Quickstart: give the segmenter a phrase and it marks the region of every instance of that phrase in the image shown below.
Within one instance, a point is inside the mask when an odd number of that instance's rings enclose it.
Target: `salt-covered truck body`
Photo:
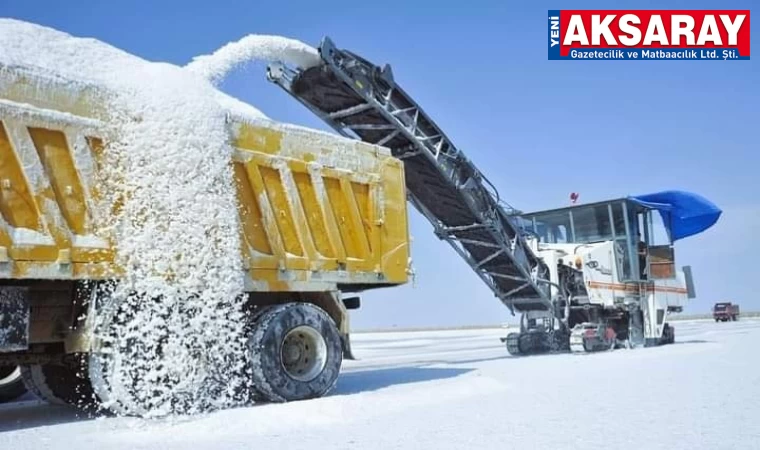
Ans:
[[[265,370],[253,370],[258,396],[273,401],[293,400],[324,395],[334,385],[343,357],[351,358],[347,308],[358,308],[358,299],[345,294],[405,283],[408,276],[409,242],[403,165],[387,149],[311,130],[263,122],[250,123],[232,113],[227,123],[239,212],[245,290],[257,321],[252,327],[263,326],[277,338],[256,359]],[[0,366],[19,367],[29,390],[51,402],[77,404],[93,387],[76,376],[82,369],[69,357],[94,351],[90,327],[94,315],[102,314],[91,301],[95,287],[123,273],[117,262],[114,236],[96,230],[94,205],[99,201],[98,175],[110,136],[119,136],[101,102],[102,87],[96,85],[70,90],[71,80],[54,73],[46,74],[0,65],[0,328]],[[291,320],[286,328],[280,320]],[[287,334],[297,328],[297,335]]]

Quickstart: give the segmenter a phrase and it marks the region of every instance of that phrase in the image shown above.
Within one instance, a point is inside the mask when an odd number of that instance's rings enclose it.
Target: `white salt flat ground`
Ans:
[[[760,449],[760,320],[744,320],[732,324],[704,321],[676,322],[677,344],[665,347],[575,355],[555,355],[511,358],[497,338],[505,333],[503,329],[483,330],[355,334],[355,349],[360,361],[347,361],[335,392],[324,399],[280,405],[264,405],[219,412],[197,418],[159,422],[125,418],[80,419],[69,410],[32,401],[0,406],[0,449],[243,449],[483,449],[574,448],[655,449]]]

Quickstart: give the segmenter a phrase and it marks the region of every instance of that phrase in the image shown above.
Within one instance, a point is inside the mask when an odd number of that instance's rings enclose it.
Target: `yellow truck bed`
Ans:
[[[397,284],[407,282],[408,238],[403,166],[387,149],[298,127],[250,123],[237,118],[229,123],[230,142],[235,148],[233,164],[239,202],[244,266],[247,272],[247,291],[320,291],[333,289],[339,284],[364,286]],[[66,89],[66,80],[39,79],[39,75],[0,68],[0,279],[101,279],[120,270],[113,264],[118,245],[94,228],[92,204],[98,193],[97,176],[99,160],[109,133],[116,133],[104,119],[105,113],[99,110],[97,87],[73,91]]]
[[[360,307],[357,291],[405,283],[408,278],[409,246],[404,167],[387,148],[270,120],[251,107],[226,96],[192,71],[169,64],[148,62],[95,40],[79,38],[24,22],[0,19],[0,37],[10,44],[0,52],[0,366],[16,366],[31,392],[49,402],[142,416],[159,404],[172,408],[204,408],[208,399],[231,405],[241,401],[288,401],[319,397],[329,392],[337,381],[343,358],[352,358],[348,310]],[[108,290],[115,285],[125,287],[121,294]],[[222,390],[234,398],[219,399]],[[219,170],[229,160],[229,173]],[[214,393],[206,400],[197,392]]]

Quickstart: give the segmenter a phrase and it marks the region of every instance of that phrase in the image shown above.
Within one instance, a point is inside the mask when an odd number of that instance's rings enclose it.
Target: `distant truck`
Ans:
[[[731,303],[732,302],[723,302],[714,304],[713,313],[713,317],[716,322],[721,321],[737,321],[740,313],[739,306]]]

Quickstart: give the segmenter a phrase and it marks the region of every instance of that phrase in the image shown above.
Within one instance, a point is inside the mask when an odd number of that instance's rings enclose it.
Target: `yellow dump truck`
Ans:
[[[351,358],[348,310],[360,307],[356,293],[369,289],[406,283],[408,276],[409,246],[405,184],[403,165],[384,148],[311,130],[232,120],[228,123],[229,140],[234,148],[233,165],[239,206],[246,290],[254,332],[266,326],[267,341],[257,358],[263,370],[254,371],[254,384],[266,400],[286,401],[323,396],[334,386],[343,358]],[[0,321],[0,365],[19,368],[28,389],[50,402],[73,404],[81,401],[82,394],[93,391],[79,361],[92,350],[87,315],[102,313],[91,305],[92,291],[119,269],[113,266],[116,244],[94,232],[91,214],[101,153],[108,144],[109,123],[94,89],[68,89],[69,80],[54,75],[42,80],[35,75],[0,66]]]

